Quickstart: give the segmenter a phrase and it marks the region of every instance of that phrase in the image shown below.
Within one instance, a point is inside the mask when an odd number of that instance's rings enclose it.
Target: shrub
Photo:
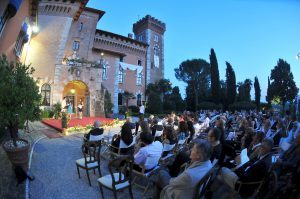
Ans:
[[[254,104],[250,102],[244,101],[239,101],[241,102],[236,102],[230,105],[229,106],[229,110],[233,111],[238,110],[236,111],[245,110],[252,110],[256,108],[255,104]]]
[[[41,118],[49,118],[49,111],[47,109],[43,109],[45,110],[42,110],[41,114]]]
[[[133,106],[129,106],[129,108],[132,112],[133,113],[139,113],[139,107],[137,106],[131,105]]]
[[[58,102],[58,103],[53,104],[52,110],[53,112],[54,118],[57,119],[60,117],[61,109],[61,103]]]
[[[200,109],[205,110],[218,110],[223,108],[221,104],[218,105],[212,102],[202,102],[198,104],[198,111],[199,109],[202,110]]]
[[[64,111],[62,114],[62,121],[61,119],[62,124],[62,128],[67,128],[68,126],[68,118],[66,113]]]
[[[150,113],[151,114],[158,114],[162,113],[162,107],[163,105],[161,100],[160,95],[154,92],[151,92],[149,95],[147,105],[146,112]]]

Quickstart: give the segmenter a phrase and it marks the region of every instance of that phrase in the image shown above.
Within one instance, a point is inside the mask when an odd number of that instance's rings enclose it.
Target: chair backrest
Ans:
[[[98,141],[103,139],[104,137],[104,135],[102,134],[100,135],[90,135],[89,140],[90,141]]]
[[[133,139],[132,143],[130,145],[126,145],[122,139],[120,139],[120,143],[119,147],[120,149],[124,148],[128,148],[134,146],[136,142],[136,136],[134,136]]]
[[[158,165],[159,159],[160,161],[161,156],[149,156],[146,158],[145,165],[151,164],[155,165],[154,164]]]
[[[156,130],[155,135],[155,137],[159,137],[163,134],[163,130],[160,131]]]
[[[249,158],[247,154],[247,149],[246,148],[242,150],[240,155],[241,159],[241,165],[242,165],[249,161]]]
[[[194,194],[194,197],[192,198],[197,199],[204,198],[205,193],[207,188],[207,186],[209,183],[211,179],[214,172],[214,167],[212,167],[207,173],[198,183],[196,186]]]
[[[164,143],[163,146],[163,152],[168,151],[169,151],[173,150],[176,145],[176,144],[171,145],[166,143]]]
[[[112,180],[112,187],[115,189],[118,184],[121,184],[128,181],[130,185],[132,177],[133,160],[133,156],[121,156],[117,158],[112,160],[109,164],[109,170]]]
[[[99,141],[85,141],[82,146],[82,151],[85,161],[85,166],[86,166],[91,163],[97,162],[100,163],[100,159],[101,145],[101,140]]]

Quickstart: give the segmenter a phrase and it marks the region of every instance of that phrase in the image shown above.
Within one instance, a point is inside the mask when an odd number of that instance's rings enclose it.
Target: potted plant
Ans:
[[[32,77],[34,70],[31,66],[16,62],[18,63],[9,62],[3,54],[0,58],[0,120],[10,133],[10,139],[3,143],[3,147],[7,154],[13,166],[22,166],[25,171],[27,171],[28,161],[28,153],[30,146],[29,142],[24,139],[20,139],[18,135],[18,129],[23,128],[25,121],[32,121],[40,119],[40,111],[39,107],[41,100],[41,96],[39,93],[39,89]]]
[[[66,136],[67,134],[68,122],[68,118],[67,113],[63,112],[62,113],[62,120],[61,118],[63,132]]]

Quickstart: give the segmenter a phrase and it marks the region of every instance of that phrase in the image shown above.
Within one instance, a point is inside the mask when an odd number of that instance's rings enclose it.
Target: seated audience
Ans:
[[[272,157],[271,152],[273,145],[273,140],[269,139],[265,139],[262,143],[260,150],[260,152],[257,159],[254,159],[249,161],[237,169],[233,171],[227,168],[223,167],[221,173],[220,178],[233,189],[235,189],[236,183],[238,180],[242,182],[255,182],[263,179],[267,173],[272,163]]]
[[[104,130],[103,128],[100,128],[100,123],[97,119],[94,123],[94,128],[91,130],[89,132],[86,136],[86,139],[90,141],[97,141],[102,139],[103,138],[103,134]]]
[[[193,196],[197,184],[207,173],[213,167],[209,159],[211,155],[211,146],[209,142],[205,140],[196,140],[190,155],[191,163],[186,169],[185,171],[178,176],[172,179],[167,171],[163,170],[160,171],[156,185],[156,189],[154,198],[167,198],[185,198],[189,199],[194,197]]]
[[[145,173],[149,172],[157,166],[162,153],[163,147],[162,143],[158,141],[153,142],[153,136],[148,132],[142,132],[140,135],[140,139],[138,144],[140,147],[136,149],[135,153],[134,154],[134,164],[135,162],[133,169],[138,170],[136,171],[140,171],[143,169],[139,166],[144,166],[145,170]],[[150,156],[152,160],[152,161],[146,161]],[[153,159],[154,159],[156,160],[154,162]]]
[[[283,152],[277,160],[276,162],[277,172],[278,175],[285,173],[292,170],[297,169],[297,164],[299,164],[300,160],[300,134],[298,134],[294,142],[287,151]]]
[[[123,142],[123,143],[129,146],[133,142],[132,127],[130,123],[124,123],[124,124],[121,128],[121,135],[115,135],[115,137],[112,142],[112,146],[115,148],[111,149],[116,153],[118,153],[118,151],[121,139]],[[123,156],[124,155],[132,153],[133,149],[133,147],[128,147],[130,148],[122,148],[120,152]]]
[[[211,128],[208,133],[208,140],[210,143],[212,147],[212,153],[210,159],[212,163],[214,160],[215,159],[220,160],[222,151],[222,146],[220,141],[221,133],[219,129],[217,128]]]
[[[163,126],[158,124],[158,119],[156,116],[153,120],[153,126],[151,128],[153,138],[154,136],[155,138],[156,131],[163,131]]]

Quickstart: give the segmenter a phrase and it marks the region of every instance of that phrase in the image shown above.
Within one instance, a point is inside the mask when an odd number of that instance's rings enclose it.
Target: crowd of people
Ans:
[[[214,183],[220,183],[227,187],[232,194],[238,194],[243,197],[252,196],[259,185],[244,185],[242,189],[238,186],[242,183],[262,181],[267,178],[271,171],[277,175],[277,179],[289,180],[289,185],[277,186],[269,196],[276,193],[278,198],[282,194],[299,194],[299,185],[296,179],[299,175],[300,153],[300,124],[292,113],[282,116],[278,113],[268,112],[264,113],[254,111],[233,112],[203,111],[196,113],[186,111],[180,115],[172,113],[161,119],[152,115],[146,119],[141,115],[138,122],[132,123],[129,117],[122,127],[120,133],[114,136],[111,145],[114,152],[124,155],[134,155],[134,169],[140,171],[145,167],[145,172],[149,172],[156,168],[162,158],[171,153],[175,154],[165,167],[159,170],[153,198],[193,198],[198,182],[214,167],[216,171],[216,175],[207,190],[207,197],[214,197]],[[92,130],[89,135],[100,135],[104,132]],[[292,192],[289,188],[296,190],[297,193]]]

